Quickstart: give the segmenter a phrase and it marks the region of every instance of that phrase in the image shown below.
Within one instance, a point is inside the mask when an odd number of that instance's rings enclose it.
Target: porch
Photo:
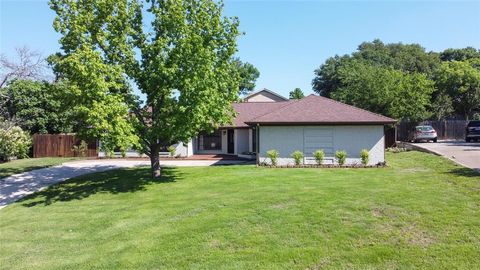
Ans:
[[[219,129],[211,133],[202,133],[192,140],[193,151],[193,155],[222,155],[223,157],[228,156],[236,156],[246,158],[254,158],[255,154],[256,144],[255,128],[225,128]]]

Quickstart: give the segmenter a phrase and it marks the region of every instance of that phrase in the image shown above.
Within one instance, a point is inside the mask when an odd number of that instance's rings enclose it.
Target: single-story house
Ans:
[[[313,152],[319,149],[324,149],[326,164],[335,162],[334,155],[337,150],[344,150],[348,153],[347,164],[360,163],[360,151],[366,148],[369,152],[369,164],[375,164],[385,161],[384,154],[384,125],[396,123],[393,119],[327,98],[314,95],[310,95],[298,100],[290,100],[270,90],[264,89],[247,95],[243,101],[232,105],[237,114],[231,125],[222,127],[210,134],[202,133],[185,145],[181,143],[176,145],[177,155],[184,156],[203,154],[221,154],[236,155],[242,157],[255,157],[258,163],[270,161],[266,154],[267,150],[274,149],[281,153],[278,161],[279,165],[293,164],[292,152],[298,150],[304,153],[304,164],[314,163]]]

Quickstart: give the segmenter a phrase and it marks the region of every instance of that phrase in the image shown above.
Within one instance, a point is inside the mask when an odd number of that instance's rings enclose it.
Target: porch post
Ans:
[[[259,153],[260,155],[259,150],[260,149],[259,146],[260,142],[259,137],[260,127],[258,123],[256,126],[256,130],[255,134],[256,138],[256,150],[255,148],[256,154],[256,162],[258,166],[259,164]]]

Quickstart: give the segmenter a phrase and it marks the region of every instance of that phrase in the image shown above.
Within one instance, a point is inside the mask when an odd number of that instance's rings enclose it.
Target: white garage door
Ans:
[[[319,149],[323,149],[326,157],[330,157],[334,155],[333,129],[333,127],[304,127],[304,152],[306,157],[312,157],[313,152]]]

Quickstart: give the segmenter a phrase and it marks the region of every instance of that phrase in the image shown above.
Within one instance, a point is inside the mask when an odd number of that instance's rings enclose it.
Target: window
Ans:
[[[221,131],[217,130],[210,134],[204,134],[200,135],[199,150],[221,150],[222,148],[222,144]]]

